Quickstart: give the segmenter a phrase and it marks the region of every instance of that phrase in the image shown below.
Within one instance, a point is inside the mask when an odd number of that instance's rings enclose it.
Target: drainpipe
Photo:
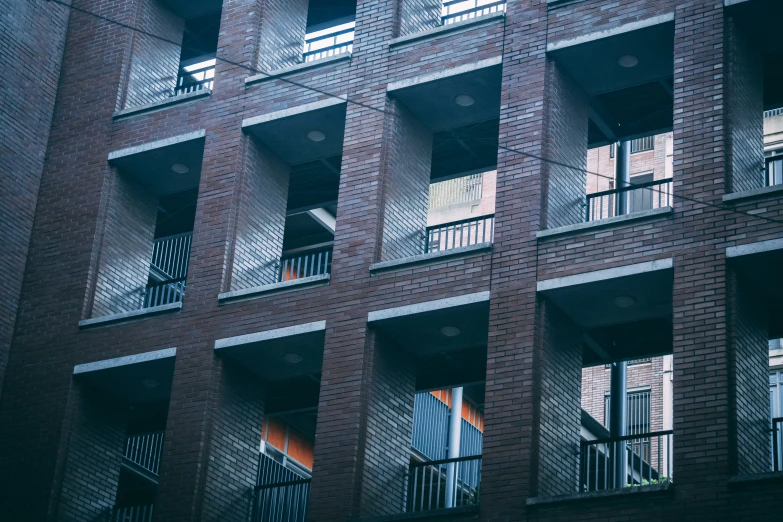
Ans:
[[[448,443],[447,458],[451,459],[460,457],[460,448],[462,409],[463,387],[452,388],[452,405],[449,420]],[[456,494],[457,463],[449,463],[447,466],[446,489],[445,508],[455,507]]]
[[[609,429],[611,438],[622,437],[626,435],[627,411],[627,361],[613,363],[611,369],[610,388]],[[627,441],[622,441],[614,444],[613,475],[615,488],[621,488],[625,486],[627,473],[627,458],[626,447]]]
[[[615,189],[618,189],[630,186],[630,153],[631,143],[629,140],[621,141],[616,144],[615,167]],[[624,215],[628,213],[629,205],[630,191],[626,191],[617,194],[616,201],[616,215]]]

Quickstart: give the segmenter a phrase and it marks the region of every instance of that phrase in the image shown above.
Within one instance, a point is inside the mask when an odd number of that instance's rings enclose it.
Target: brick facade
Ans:
[[[401,32],[399,3],[362,0],[357,4],[355,45],[350,60],[302,70],[246,87],[243,80],[256,72],[219,59],[269,69],[299,62],[305,24],[302,6],[285,10],[288,4],[243,0],[223,5],[214,92],[208,97],[121,119],[111,119],[128,84],[136,44],[129,31],[75,11],[71,12],[22,292],[0,407],[0,499],[9,520],[58,520],[77,512],[82,489],[69,486],[78,478],[72,466],[85,422],[72,401],[73,365],[177,346],[154,521],[241,519],[264,407],[260,392],[213,354],[216,339],[326,320],[309,520],[349,520],[400,511],[415,380],[402,348],[386,344],[367,324],[368,312],[490,290],[480,509],[473,517],[488,521],[542,520],[671,519],[747,520],[774,517],[779,494],[770,482],[733,486],[736,429],[731,391],[736,385],[737,330],[728,319],[734,297],[727,282],[726,247],[781,237],[781,225],[756,217],[783,218],[780,196],[737,202],[741,214],[722,209],[729,171],[726,99],[726,9],[722,0],[588,0],[558,4],[539,0],[509,0],[506,16],[390,49],[388,41]],[[673,257],[674,490],[663,494],[615,496],[584,502],[529,505],[528,498],[569,491],[577,440],[580,375],[575,328],[563,326],[536,291],[536,281]],[[673,215],[541,239],[535,233],[554,225],[581,223],[585,174],[557,169],[539,159],[543,156],[581,167],[587,163],[587,103],[546,54],[545,44],[664,15],[674,19],[674,86],[673,170],[675,197]],[[503,63],[495,208],[495,240],[491,250],[370,275],[371,263],[404,254],[389,250],[395,191],[402,196],[415,185],[396,176],[410,176],[423,190],[410,193],[416,228],[425,226],[429,165],[425,158],[427,136],[384,92],[387,83],[503,55]],[[325,92],[348,95],[331,283],[219,306],[217,295],[233,287],[243,231],[270,225],[268,244],[277,248],[278,211],[260,218],[252,208],[248,162],[251,140],[241,132],[241,119],[327,99]],[[96,291],[117,204],[116,177],[106,159],[109,152],[201,129],[206,133],[187,289],[181,312],[80,330]],[[78,0],[78,7],[136,27],[147,1]],[[277,208],[285,199],[281,181],[270,196]],[[258,167],[265,181],[277,168]]]

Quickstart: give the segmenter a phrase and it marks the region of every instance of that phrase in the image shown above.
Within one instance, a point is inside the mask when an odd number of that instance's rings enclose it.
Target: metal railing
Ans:
[[[429,209],[435,209],[465,202],[481,200],[482,194],[483,173],[479,173],[431,184],[429,190]]]
[[[332,28],[314,32],[307,36],[306,34],[303,53],[303,62],[308,62],[345,53],[352,52],[355,31],[354,27],[355,23],[351,23],[338,25]]]
[[[161,279],[172,279],[186,277],[188,268],[192,239],[192,232],[190,232],[157,239],[154,241],[152,259],[150,264],[151,271],[157,272]]]
[[[433,226],[426,228],[425,241],[425,253],[441,251],[488,242],[492,242],[494,231],[494,214],[456,221]]]
[[[182,302],[184,295],[186,284],[185,278],[176,278],[158,282],[148,283],[145,289],[143,300],[143,308],[148,308],[175,303]]]
[[[408,485],[408,499],[407,512],[415,512],[446,508],[478,505],[480,498],[480,479],[482,455],[411,463],[409,470]]]
[[[673,432],[670,430],[588,441],[582,440],[580,451],[580,485],[583,492],[617,489],[628,487],[655,484],[664,484],[672,481],[672,442]],[[625,468],[624,476],[615,480],[615,467]],[[622,458],[625,462],[616,467],[617,458]]]
[[[216,60],[213,58],[191,65],[185,66],[181,66],[179,70],[176,84],[173,95],[176,96],[197,91],[204,89],[212,89],[214,80]]]
[[[783,184],[783,154],[776,154],[765,158],[765,170],[766,174],[765,178],[766,186],[774,186]]]
[[[774,472],[783,471],[783,417],[772,418],[772,427],[771,431],[772,445],[772,457],[773,459],[772,468]]]
[[[162,450],[164,433],[163,431],[132,435],[127,438],[124,458],[151,473],[158,475],[159,473],[160,458]]]
[[[498,1],[486,0],[444,0],[442,9],[441,24],[445,25],[497,12],[505,12],[505,0]]]
[[[783,108],[775,108],[777,109],[768,110],[763,112],[763,116],[764,118],[768,118],[776,116],[783,114]]]
[[[303,477],[282,465],[267,455],[260,453],[259,460],[259,472],[254,492],[253,513],[252,522],[304,522],[306,518],[311,479]]]
[[[115,506],[111,511],[109,519],[109,522],[151,522],[153,513],[153,504],[148,505],[129,506],[119,507]]]
[[[604,219],[618,215],[617,208],[618,199],[622,197],[626,198],[626,209],[628,214],[669,206],[672,204],[672,178],[666,178],[645,183],[641,183],[586,195],[586,222]]]
[[[332,247],[326,247],[282,256],[279,263],[278,282],[281,282],[331,273],[331,261]]]
[[[441,459],[447,456],[448,421],[451,409],[442,401],[429,392],[420,392],[415,395],[412,442],[411,444],[414,449],[429,459]],[[463,418],[461,423],[460,440],[460,456],[473,456],[482,454],[483,434],[480,430]]]

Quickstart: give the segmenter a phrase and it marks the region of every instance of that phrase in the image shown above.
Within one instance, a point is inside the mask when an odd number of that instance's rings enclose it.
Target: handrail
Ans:
[[[461,462],[473,460],[481,460],[484,455],[474,455],[472,456],[466,456],[454,458],[450,458],[435,460],[431,460],[419,462],[413,462],[409,465],[412,467],[420,467],[453,463],[457,462]]]
[[[478,244],[492,242],[494,233],[494,214],[490,214],[426,227],[425,232],[425,239],[424,252],[428,253],[446,250]]]
[[[310,483],[312,479],[308,478],[301,479],[283,482],[266,484],[256,484],[253,489],[256,491],[267,489],[282,487],[292,486]]]
[[[624,436],[620,437],[614,437],[591,440],[582,442],[583,445],[594,444],[605,444],[630,440],[636,440],[642,438],[648,438],[669,435],[673,435],[673,430],[664,430],[662,431],[650,432]]]
[[[665,179],[656,180],[649,182],[634,184],[630,184],[625,186],[594,193],[588,194],[587,197],[592,198],[624,192],[639,189],[649,188],[653,186],[664,184],[672,181],[672,178],[663,178]]]

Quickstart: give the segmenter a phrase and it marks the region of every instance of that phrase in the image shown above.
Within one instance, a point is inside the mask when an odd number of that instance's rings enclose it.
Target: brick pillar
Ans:
[[[164,100],[172,96],[177,79],[184,27],[184,20],[171,12],[161,0],[141,0],[135,25],[141,32],[134,32],[129,71],[124,99],[119,108],[127,108]]]
[[[308,517],[312,521],[345,520],[359,516],[360,494],[362,484],[360,459],[364,426],[362,413],[365,409],[374,346],[367,334],[367,301],[361,298],[370,283],[369,267],[380,255],[380,246],[377,241],[382,229],[381,208],[383,179],[387,174],[383,166],[386,92],[367,79],[387,69],[387,41],[392,37],[396,19],[396,8],[379,9],[377,0],[360,0],[357,4],[357,34],[351,62],[351,76],[359,80],[350,87],[347,108],[332,269],[331,287],[333,292],[342,292],[353,297],[342,303],[340,318],[327,324],[317,424],[312,485]]]
[[[556,62],[548,61],[547,86],[549,98],[549,123],[547,127],[547,158],[559,163],[549,163],[544,166],[548,179],[546,204],[547,228],[555,228],[583,222],[585,214],[584,208],[586,188],[588,113],[589,104],[587,96],[582,90]]]
[[[214,369],[221,374],[214,380],[217,391],[213,407],[208,462],[205,479],[203,512],[200,520],[207,521],[246,522],[252,503],[253,489],[257,480],[259,450],[264,403],[261,383],[258,377],[231,360],[221,359]]]
[[[103,241],[101,246],[96,284],[91,316],[96,317],[140,309],[149,273],[157,213],[158,197],[152,192],[141,185],[130,176],[111,168],[111,187],[107,212],[105,219]]]
[[[277,282],[278,265],[282,251],[285,225],[289,181],[290,167],[255,138],[247,137],[245,141],[246,148],[233,254],[231,290],[243,289]]]
[[[101,516],[106,517],[115,503],[123,452],[125,448],[125,435],[127,406],[100,390],[75,383],[72,390],[74,397],[73,418],[70,423],[71,431],[67,446],[57,516],[52,519],[61,522],[74,522],[102,520]]]
[[[398,36],[404,36],[441,26],[442,0],[400,0],[400,4],[399,27],[397,33]]]
[[[262,0],[257,67],[262,71],[269,71],[294,65],[301,63],[307,22],[308,0]]]
[[[764,161],[763,112],[764,108],[763,77],[763,60],[762,47],[759,42],[758,17],[745,12],[745,9],[738,8],[726,19],[727,29],[726,53],[727,69],[727,105],[728,151],[729,186],[732,193],[765,186]]]
[[[495,238],[492,255],[492,271],[485,397],[485,425],[483,446],[481,516],[482,520],[526,520],[525,500],[532,492],[534,459],[534,383],[540,372],[534,356],[537,324],[536,269],[537,242],[534,234],[542,228],[542,187],[545,182],[541,161],[500,148],[498,155]],[[537,45],[546,39],[546,3],[528,0],[508,3],[505,33],[516,35],[504,45],[499,145],[508,149],[522,151],[540,157],[543,153],[546,59],[544,47]]]
[[[414,117],[399,101],[390,100],[387,110],[386,138],[387,142],[386,159],[386,179],[383,196],[384,215],[381,259],[384,261],[418,255],[424,253],[424,235],[426,231],[432,150],[432,133]]]
[[[540,389],[537,490],[538,496],[551,496],[578,493],[579,451],[581,419],[582,331],[578,326],[551,302],[544,299],[541,303],[541,348],[539,357],[540,365]]]
[[[374,344],[371,363],[366,411],[363,454],[362,455],[360,516],[365,517],[400,514],[405,512],[406,504],[408,464],[410,460],[413,423],[413,411],[415,388],[415,367],[413,359],[402,347],[377,333],[371,331],[369,343]]]
[[[720,211],[697,202],[721,206],[726,176],[723,96],[724,92],[724,13],[722,0],[679,1],[675,13],[674,56],[674,203],[676,226],[687,232],[682,239],[690,246],[676,255],[674,261],[673,302],[673,431],[673,465],[677,488],[687,500],[680,517],[710,518],[723,508],[720,498],[729,472],[729,391],[728,345],[726,325],[726,270],[725,249],[712,230],[703,230],[700,224],[717,219]]]
[[[42,173],[59,78],[67,25],[70,11],[64,8],[52,9],[48,2],[40,0],[13,5],[13,15],[0,17],[0,33],[5,36],[0,61],[4,74],[4,85],[0,93],[0,141],[3,145],[0,161],[0,194],[0,244],[4,245],[0,253],[0,395],[16,317],[40,181]]]
[[[769,392],[769,371],[768,312],[764,306],[764,298],[745,280],[732,269],[729,281],[730,294],[733,298],[731,304],[730,327],[732,383],[732,412],[734,420],[733,433],[735,441],[732,448],[736,453],[736,467],[734,471],[738,474],[750,474],[770,471],[771,460]]]

